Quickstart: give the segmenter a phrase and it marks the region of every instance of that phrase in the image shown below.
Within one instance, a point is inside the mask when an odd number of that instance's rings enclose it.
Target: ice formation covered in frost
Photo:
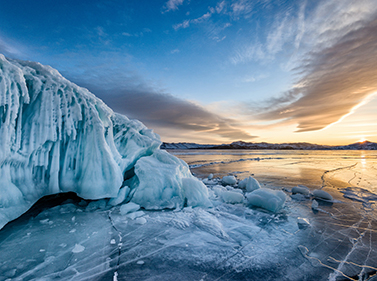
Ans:
[[[10,60],[0,54],[0,228],[26,211],[40,198],[46,195],[71,191],[86,199],[114,198],[128,195],[128,200],[134,201],[142,207],[155,209],[180,207],[186,204],[196,206],[209,204],[207,188],[192,176],[187,165],[182,161],[159,149],[161,143],[159,137],[140,122],[115,113],[99,99],[87,90],[68,81],[52,68],[33,62]],[[122,186],[122,196],[117,195]],[[192,190],[186,185],[193,185]]]

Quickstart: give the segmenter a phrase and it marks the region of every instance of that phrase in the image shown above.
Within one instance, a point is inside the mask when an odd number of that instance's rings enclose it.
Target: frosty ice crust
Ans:
[[[51,67],[32,62],[9,60],[0,54],[0,228],[26,211],[41,197],[55,193],[72,191],[86,199],[96,199],[116,197],[125,180],[130,187],[130,196],[134,196],[134,201],[142,207],[153,209],[172,208],[183,206],[185,202],[191,206],[209,205],[207,188],[190,174],[187,164],[182,161],[159,149],[161,143],[159,137],[140,122],[115,113],[99,99],[87,90],[68,81]],[[187,184],[193,185],[193,190],[188,191]]]

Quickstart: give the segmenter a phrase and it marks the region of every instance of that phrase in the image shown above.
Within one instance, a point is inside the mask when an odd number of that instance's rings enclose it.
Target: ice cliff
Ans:
[[[0,229],[9,221],[15,219],[26,211],[40,198],[46,195],[71,191],[86,199],[116,198],[121,187],[127,196],[126,201],[132,201],[148,209],[176,208],[186,205],[197,206],[210,204],[208,200],[208,191],[202,183],[192,176],[187,165],[182,161],[164,151],[159,149],[161,143],[159,137],[140,122],[115,113],[99,99],[87,90],[76,85],[65,79],[55,69],[33,62],[10,60],[0,54]]]

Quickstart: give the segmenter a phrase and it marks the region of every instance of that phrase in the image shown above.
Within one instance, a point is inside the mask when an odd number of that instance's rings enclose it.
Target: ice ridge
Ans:
[[[71,191],[86,199],[116,198],[120,188],[127,184],[130,190],[128,200],[135,194],[136,203],[142,207],[154,209],[181,207],[186,202],[193,202],[197,205],[209,205],[208,192],[204,185],[192,176],[186,163],[160,149],[161,142],[159,136],[136,120],[131,120],[124,116],[113,112],[107,105],[87,90],[78,86],[64,78],[56,69],[33,62],[7,59],[0,53],[0,229],[9,221],[15,219],[26,211],[40,198],[46,195]],[[193,192],[185,192],[188,181],[183,178],[189,178],[196,191],[194,200],[190,197]],[[158,171],[154,176],[149,173],[151,169]]]

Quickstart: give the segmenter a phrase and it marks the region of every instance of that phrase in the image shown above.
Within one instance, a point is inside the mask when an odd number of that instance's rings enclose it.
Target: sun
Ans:
[[[363,137],[359,139],[358,142],[361,143],[365,142],[366,140],[367,139]]]

